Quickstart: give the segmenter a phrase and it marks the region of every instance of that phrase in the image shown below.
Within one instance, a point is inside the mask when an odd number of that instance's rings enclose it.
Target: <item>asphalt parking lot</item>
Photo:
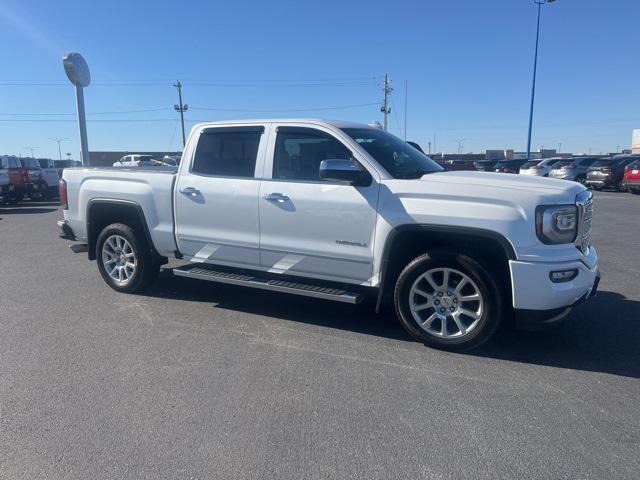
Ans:
[[[126,296],[110,290],[84,255],[73,255],[56,235],[56,220],[62,217],[56,203],[28,203],[0,211],[0,477],[9,479],[130,478],[202,479],[206,478],[385,479],[397,478],[458,479],[534,478],[541,479],[638,479],[640,468],[640,195],[597,192],[593,239],[599,250],[603,278],[598,296],[575,309],[569,322],[558,330],[543,334],[509,333],[473,354],[455,354],[432,350],[409,339],[393,318],[375,315],[370,309],[175,278],[166,269],[157,284],[144,296]]]

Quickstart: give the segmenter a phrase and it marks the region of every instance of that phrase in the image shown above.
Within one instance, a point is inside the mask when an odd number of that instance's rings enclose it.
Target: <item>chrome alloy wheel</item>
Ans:
[[[484,301],[480,290],[475,282],[467,275],[457,270],[449,268],[434,268],[419,276],[412,285],[409,295],[410,308],[414,319],[423,330],[429,334],[439,338],[459,338],[469,334],[478,324],[483,313]]]
[[[126,285],[133,276],[136,270],[137,266],[135,254],[131,245],[125,238],[119,235],[111,235],[105,240],[102,250],[102,259],[105,270],[110,277],[120,285]]]

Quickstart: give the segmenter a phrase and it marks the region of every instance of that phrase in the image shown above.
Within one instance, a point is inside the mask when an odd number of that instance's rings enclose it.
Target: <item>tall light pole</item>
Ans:
[[[462,154],[463,148],[463,143],[466,139],[463,138],[456,141],[458,144],[458,154]]]
[[[555,2],[557,0],[534,0],[534,3],[538,6],[537,18],[536,43],[535,45],[534,64],[530,109],[528,135],[527,148],[527,160],[530,159],[532,128],[534,106],[536,83],[537,65],[539,41],[540,27],[541,9],[542,5]]]
[[[84,95],[83,89],[89,85],[91,78],[89,68],[84,58],[78,52],[67,52],[63,58],[63,66],[66,74],[71,83],[75,86],[76,100],[78,116],[78,124],[80,137],[81,151],[81,161],[83,166],[88,166],[90,162],[89,157],[86,122]]]
[[[57,142],[58,146],[59,154],[59,160],[62,160],[61,151],[61,142],[68,140],[68,138],[50,138],[48,139]]]

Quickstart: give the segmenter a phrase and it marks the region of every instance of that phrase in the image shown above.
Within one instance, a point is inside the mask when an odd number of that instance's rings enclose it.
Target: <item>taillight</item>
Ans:
[[[60,203],[63,209],[66,210],[68,209],[68,204],[67,185],[66,181],[64,179],[60,179],[58,184],[59,190],[59,195]]]
[[[29,183],[28,172],[29,171],[25,169],[21,169],[21,173],[22,181],[25,183]]]

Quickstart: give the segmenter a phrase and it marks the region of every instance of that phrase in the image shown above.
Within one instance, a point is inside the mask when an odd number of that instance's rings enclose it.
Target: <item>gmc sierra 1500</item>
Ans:
[[[136,292],[151,283],[169,256],[189,261],[173,270],[175,275],[352,303],[357,303],[372,289],[377,295],[377,310],[386,302],[393,302],[401,323],[411,335],[429,345],[454,350],[473,348],[490,338],[504,318],[514,312],[519,327],[536,328],[560,321],[572,307],[595,293],[599,279],[597,253],[590,240],[593,196],[580,184],[559,180],[478,172],[446,172],[430,158],[389,133],[370,126],[343,122],[295,119],[206,123],[193,127],[177,170],[89,168],[65,169],[59,186],[65,219],[59,222],[62,238],[78,241],[73,251],[87,251],[107,284],[119,292]]]

